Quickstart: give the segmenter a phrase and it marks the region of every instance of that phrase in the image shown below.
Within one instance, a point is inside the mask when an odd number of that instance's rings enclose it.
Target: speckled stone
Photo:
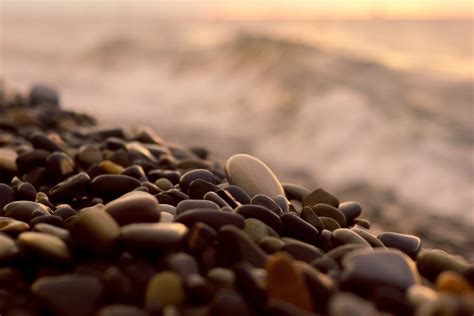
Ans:
[[[243,189],[252,197],[258,194],[264,194],[272,198],[278,195],[283,195],[285,194],[282,186],[272,171],[260,160],[252,156],[245,154],[237,154],[228,159],[225,165],[226,176],[229,183],[239,186]]]

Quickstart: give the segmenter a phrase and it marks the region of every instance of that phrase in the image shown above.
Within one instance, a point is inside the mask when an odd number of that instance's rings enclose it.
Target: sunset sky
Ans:
[[[58,10],[78,9],[89,11],[95,9],[99,10],[120,9],[139,11],[143,10],[168,15],[194,16],[229,19],[284,19],[307,18],[369,18],[373,17],[390,18],[470,18],[473,14],[473,1],[467,0],[362,0],[218,0],[91,0],[0,0],[3,7],[3,15],[24,10],[38,10],[50,12],[52,7]]]

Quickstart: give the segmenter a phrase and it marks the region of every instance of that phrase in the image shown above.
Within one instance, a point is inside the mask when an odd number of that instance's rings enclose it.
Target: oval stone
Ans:
[[[332,232],[331,240],[335,245],[352,244],[360,244],[369,247],[371,247],[369,243],[366,240],[356,233],[346,228],[339,228],[341,229],[337,229]]]
[[[90,182],[90,178],[88,174],[84,172],[81,172],[75,175],[74,175],[59,183],[49,190],[48,194],[50,199],[54,203],[66,203],[71,201],[76,195],[80,193],[88,186]]]
[[[185,225],[178,223],[136,223],[123,226],[120,231],[120,238],[126,249],[132,251],[153,251],[173,248],[178,247],[181,243],[188,230]]]
[[[278,252],[271,256],[266,265],[267,279],[266,289],[270,299],[276,299],[286,302],[309,312],[313,311],[313,303],[302,271],[294,265],[289,255],[282,252]]]
[[[116,251],[117,244],[120,234],[120,230],[119,226],[111,216],[101,208],[93,207],[93,208],[82,210],[77,217],[70,231],[73,243],[76,247],[85,252],[98,257],[108,257]]]
[[[188,199],[190,200],[184,200],[178,203],[177,207],[176,208],[176,214],[180,214],[185,212],[186,211],[194,209],[203,208],[220,210],[220,207],[216,203],[212,201],[206,200]]]
[[[14,219],[28,223],[30,222],[32,218],[42,215],[51,215],[51,210],[43,204],[30,201],[15,201],[5,205],[4,210],[5,215]]]
[[[244,216],[243,218],[241,215],[228,212],[219,211],[214,209],[193,209],[180,214],[175,217],[175,222],[184,223],[187,227],[195,223],[200,222],[204,223],[208,225],[217,230],[221,227],[225,225],[233,225],[242,228],[245,226]]]
[[[206,169],[195,169],[190,171],[189,171],[182,175],[179,181],[180,186],[181,190],[185,193],[188,193],[189,186],[194,180],[201,179],[208,182],[212,183],[214,181],[214,177],[213,173]]]
[[[344,270],[341,276],[341,282],[344,288],[349,288],[358,291],[370,290],[378,286],[385,286],[395,288],[404,291],[415,284],[419,283],[419,278],[415,264],[410,258],[401,252],[381,249],[375,250],[361,250],[355,251],[345,257],[343,261]]]
[[[347,222],[351,222],[357,218],[362,212],[362,207],[359,202],[353,201],[348,201],[340,204],[339,205],[338,209],[345,215]]]
[[[307,222],[303,220],[293,213],[286,213],[281,216],[281,220],[283,224],[284,228],[285,235],[302,241],[310,244],[314,244],[318,239],[319,232],[316,228]]]
[[[447,270],[456,272],[461,274],[468,269],[468,265],[467,261],[460,257],[454,256],[440,250],[429,250],[419,254],[416,261],[417,267],[421,275],[425,277],[431,281],[435,281],[439,274]]]
[[[94,178],[91,183],[91,189],[93,193],[100,197],[110,200],[117,198],[133,190],[142,184],[136,179],[132,177],[124,175],[110,174],[105,175],[100,175]]]
[[[279,216],[270,210],[262,206],[258,205],[242,205],[234,209],[236,213],[241,215],[245,218],[255,218],[263,222],[269,226],[273,229],[278,233],[281,233],[283,226],[282,222]]]
[[[157,207],[158,203],[155,197],[149,193],[137,191],[133,191],[124,195],[119,198],[112,201],[105,205],[105,211],[111,215],[117,223],[121,226],[133,223],[143,223],[158,222],[160,219],[160,213]]]
[[[14,240],[11,238],[1,233],[0,234],[0,263],[2,263],[7,262],[17,254],[19,250]]]
[[[169,271],[164,271],[157,274],[150,279],[147,286],[145,296],[145,307],[150,310],[151,310],[169,305],[179,305],[185,300],[185,294],[181,278],[176,273]]]
[[[305,196],[302,201],[304,206],[307,206],[312,207],[317,204],[327,204],[332,206],[336,208],[339,206],[339,200],[328,192],[321,188],[318,188]]]
[[[278,195],[285,195],[283,188],[281,184],[273,172],[269,168],[268,166],[258,159],[252,156],[245,154],[237,154],[228,159],[225,166],[226,177],[230,184],[234,184],[242,188],[252,197],[258,194],[264,194],[272,198],[276,197]]]
[[[18,239],[19,245],[38,256],[44,259],[52,262],[63,263],[68,263],[72,260],[71,255],[67,246],[64,241],[55,236],[43,233],[37,232],[24,232],[19,235]]]
[[[421,243],[422,245],[421,239],[416,236],[396,233],[392,232],[384,232],[377,237],[386,247],[395,248],[400,250],[405,253],[412,258],[415,259],[418,253],[421,248]]]
[[[336,207],[326,204],[317,204],[312,206],[312,208],[316,215],[320,217],[328,217],[333,219],[338,222],[339,226],[342,227],[346,227],[347,221],[344,214],[338,209]]]
[[[39,301],[48,313],[48,315],[61,316],[65,315],[72,316],[85,316],[94,315],[95,310],[99,306],[104,290],[103,285],[97,277],[89,275],[71,274],[65,274],[56,276],[42,277],[36,280],[32,285],[31,290],[34,295]]]

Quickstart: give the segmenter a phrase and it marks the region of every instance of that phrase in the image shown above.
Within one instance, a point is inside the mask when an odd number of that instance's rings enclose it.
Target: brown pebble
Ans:
[[[447,270],[443,272],[437,277],[435,285],[437,290],[441,292],[447,292],[455,294],[464,294],[470,292],[474,290],[470,285],[467,280],[464,279],[459,273],[452,271]]]
[[[313,304],[302,271],[296,267],[288,254],[282,252],[278,252],[271,256],[266,265],[267,277],[267,283],[266,287],[269,298],[278,299],[287,302],[307,311],[313,311]]]

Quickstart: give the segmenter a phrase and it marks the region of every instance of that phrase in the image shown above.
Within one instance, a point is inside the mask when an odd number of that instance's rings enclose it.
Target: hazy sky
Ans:
[[[420,18],[472,17],[473,11],[473,0],[467,0],[334,0],[0,0],[3,7],[3,15],[20,11],[26,12],[30,10],[50,12],[52,7],[58,10],[78,9],[97,10],[122,10],[147,11],[166,14],[185,15],[193,15],[209,17],[242,19],[267,18],[303,18],[326,17],[367,17]]]

